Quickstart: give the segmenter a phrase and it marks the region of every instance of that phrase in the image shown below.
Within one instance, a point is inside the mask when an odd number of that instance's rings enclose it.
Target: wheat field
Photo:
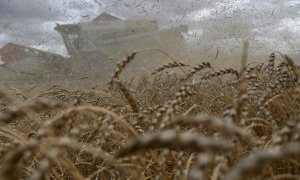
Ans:
[[[115,179],[187,179],[194,180],[210,179],[214,180],[263,179],[300,179],[300,92],[298,67],[289,56],[274,51],[263,63],[247,63],[247,47],[241,59],[242,68],[227,67],[222,69],[216,69],[208,62],[192,65],[174,60],[155,69],[150,76],[140,76],[137,84],[120,80],[120,74],[126,70],[126,66],[134,60],[136,53],[131,54],[118,63],[107,86],[103,88],[85,89],[73,91],[54,86],[47,91],[42,92],[32,101],[24,103],[16,103],[13,95],[4,91],[0,91],[0,179],[5,180],[27,179],[34,180],[76,179],[80,180]]]

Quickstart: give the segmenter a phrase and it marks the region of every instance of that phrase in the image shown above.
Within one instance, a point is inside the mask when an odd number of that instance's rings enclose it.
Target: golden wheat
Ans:
[[[55,86],[40,94],[33,100],[29,101],[27,95],[26,103],[21,104],[14,101],[14,95],[1,91],[0,96],[1,113],[0,118],[0,178],[4,180],[27,179],[39,180],[44,179],[136,179],[231,179],[300,179],[300,171],[300,110],[299,69],[291,58],[278,52],[271,53],[267,62],[246,64],[248,51],[246,43],[239,71],[232,67],[216,70],[207,62],[193,66],[174,60],[155,69],[151,75],[141,77],[138,86],[120,80],[119,75],[135,57],[136,52],[131,54],[118,64],[110,80],[108,90],[95,88],[73,91]],[[188,73],[169,73],[168,70],[180,67],[187,69]]]

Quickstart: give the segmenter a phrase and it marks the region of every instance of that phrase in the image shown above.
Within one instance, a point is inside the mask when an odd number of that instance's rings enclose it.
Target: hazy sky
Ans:
[[[88,21],[105,11],[126,19],[129,18],[144,18],[157,19],[161,25],[167,26],[171,25],[188,24],[190,32],[185,36],[192,45],[199,45],[200,49],[216,47],[231,50],[240,45],[243,40],[249,40],[255,51],[265,53],[274,50],[278,50],[286,52],[300,53],[300,0],[76,0],[0,0],[0,47],[9,42],[24,44],[29,46],[62,54],[66,54],[60,35],[54,29],[56,23],[75,23],[81,21]]]

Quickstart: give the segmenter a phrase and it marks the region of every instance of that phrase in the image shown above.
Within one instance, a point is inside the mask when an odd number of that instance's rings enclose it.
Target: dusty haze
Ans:
[[[298,63],[300,47],[300,1],[290,0],[268,0],[264,1],[256,0],[218,0],[208,1],[190,0],[186,1],[176,0],[157,0],[153,1],[137,0],[129,0],[125,1],[119,0],[76,0],[72,1],[62,0],[26,0],[22,1],[16,0],[2,0],[0,3],[0,47],[9,42],[19,43],[27,46],[63,55],[69,57],[61,37],[54,29],[56,23],[66,24],[90,21],[103,12],[106,12],[123,19],[139,19],[144,18],[152,20],[157,20],[160,27],[167,28],[173,26],[184,24],[189,26],[189,31],[183,34],[187,47],[184,52],[176,54],[170,54],[177,58],[190,63],[195,63],[201,61],[208,61],[218,67],[235,65],[239,64],[242,48],[242,43],[246,40],[250,42],[249,57],[249,61],[260,61],[267,60],[269,53],[276,51],[288,54]]]

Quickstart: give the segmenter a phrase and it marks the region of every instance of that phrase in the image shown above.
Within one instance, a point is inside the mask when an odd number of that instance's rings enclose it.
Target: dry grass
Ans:
[[[0,122],[0,179],[6,180],[25,179],[160,179],[226,179],[230,180],[241,179],[300,179],[300,87],[298,83],[298,68],[290,58],[277,52],[272,53],[267,63],[255,63],[246,65],[247,51],[245,50],[242,60],[243,69],[237,70],[232,67],[218,70],[213,69],[208,62],[193,66],[175,60],[154,70],[150,77],[142,76],[136,86],[119,80],[119,75],[134,58],[136,52],[130,55],[118,65],[112,76],[107,90],[93,89],[89,90],[71,91],[54,87],[42,93],[35,99],[22,105],[14,102],[14,97],[5,92],[0,92],[1,107]],[[172,68],[183,70],[176,73],[168,72]]]

